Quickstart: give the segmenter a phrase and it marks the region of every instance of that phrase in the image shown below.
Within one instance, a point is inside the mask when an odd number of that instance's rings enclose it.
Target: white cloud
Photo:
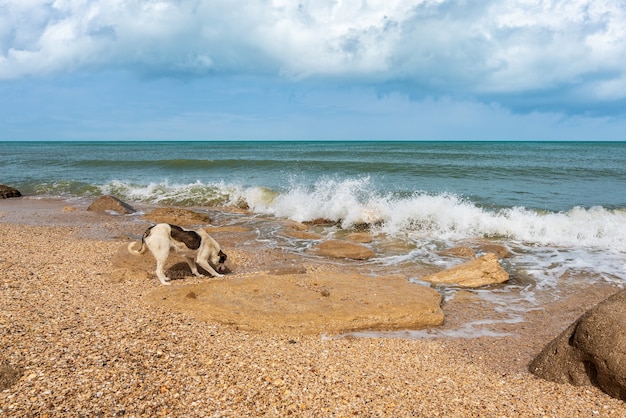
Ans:
[[[328,77],[340,80],[357,80],[364,83],[393,82],[404,83],[434,94],[503,94],[566,88],[583,96],[579,100],[620,100],[626,98],[626,4],[621,0],[528,0],[472,2],[440,0],[303,0],[299,2],[284,0],[211,1],[191,0],[0,0],[0,79],[82,70],[119,69],[159,74],[254,73],[282,75],[295,79]],[[607,92],[593,92],[585,86],[589,79]]]
[[[492,61],[501,63],[498,69],[483,79],[483,88],[498,91],[516,91],[557,86],[561,84],[578,84],[590,75],[605,72],[626,73],[626,6],[622,1],[577,1],[519,1],[513,5],[509,2],[495,3],[488,16],[494,23],[489,30],[494,37],[494,46],[490,54]]]

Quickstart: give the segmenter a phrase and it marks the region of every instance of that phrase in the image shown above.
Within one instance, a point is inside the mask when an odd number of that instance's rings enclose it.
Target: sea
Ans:
[[[459,259],[442,255],[442,250],[480,239],[506,247],[513,255],[501,262],[512,278],[509,284],[489,292],[476,290],[478,296],[487,299],[497,297],[513,322],[516,309],[532,309],[540,295],[558,296],[560,283],[572,276],[590,283],[626,283],[626,142],[480,142],[452,141],[441,142],[373,141],[288,141],[54,142],[35,142],[0,142],[0,183],[10,185],[31,198],[58,198],[70,201],[92,199],[107,193],[130,203],[205,208],[215,211],[245,207],[256,221],[289,220],[300,222],[327,220],[329,226],[319,232],[332,238],[342,231],[362,230],[364,226],[376,237],[386,237],[368,244],[377,255],[366,263],[374,270],[403,273],[414,282],[412,264],[439,270],[459,263]],[[306,243],[280,238],[270,228],[258,234],[258,245],[302,253]]]

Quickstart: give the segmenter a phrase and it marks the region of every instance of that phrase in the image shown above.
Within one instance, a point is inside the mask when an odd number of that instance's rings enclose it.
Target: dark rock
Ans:
[[[0,199],[3,199],[15,197],[20,197],[22,196],[20,192],[16,189],[12,187],[0,184]]]
[[[529,371],[542,378],[559,383],[568,383],[578,386],[595,385],[611,396],[626,401],[626,289],[610,297],[589,310],[544,348],[529,365]]]
[[[109,195],[105,195],[95,200],[86,210],[90,211],[106,213],[125,214],[131,214],[137,211],[129,205],[115,197]]]

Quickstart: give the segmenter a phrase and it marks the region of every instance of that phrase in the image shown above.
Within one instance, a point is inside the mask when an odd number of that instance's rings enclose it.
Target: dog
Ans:
[[[144,233],[141,240],[141,246],[139,250],[135,249],[136,240],[128,244],[128,251],[134,255],[140,255],[144,253],[147,247],[156,260],[156,274],[162,285],[170,285],[169,278],[164,274],[164,269],[169,253],[172,252],[184,256],[194,276],[202,277],[197,268],[196,263],[213,276],[218,277],[223,277],[224,266],[227,256],[221,249],[220,245],[203,229],[189,230],[178,226],[165,223],[159,223],[148,228]]]

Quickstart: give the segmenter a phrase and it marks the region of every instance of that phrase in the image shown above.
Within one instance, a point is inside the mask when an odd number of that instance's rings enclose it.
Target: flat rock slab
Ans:
[[[332,334],[360,330],[386,330],[417,329],[441,325],[444,319],[440,294],[431,288],[410,283],[401,276],[375,277],[353,274],[295,274],[275,275],[259,273],[249,276],[210,280],[204,283],[182,286],[161,286],[145,297],[149,304],[167,307],[172,310],[187,313],[200,320],[207,320],[236,325],[245,330],[287,332],[303,334],[327,333]]]

